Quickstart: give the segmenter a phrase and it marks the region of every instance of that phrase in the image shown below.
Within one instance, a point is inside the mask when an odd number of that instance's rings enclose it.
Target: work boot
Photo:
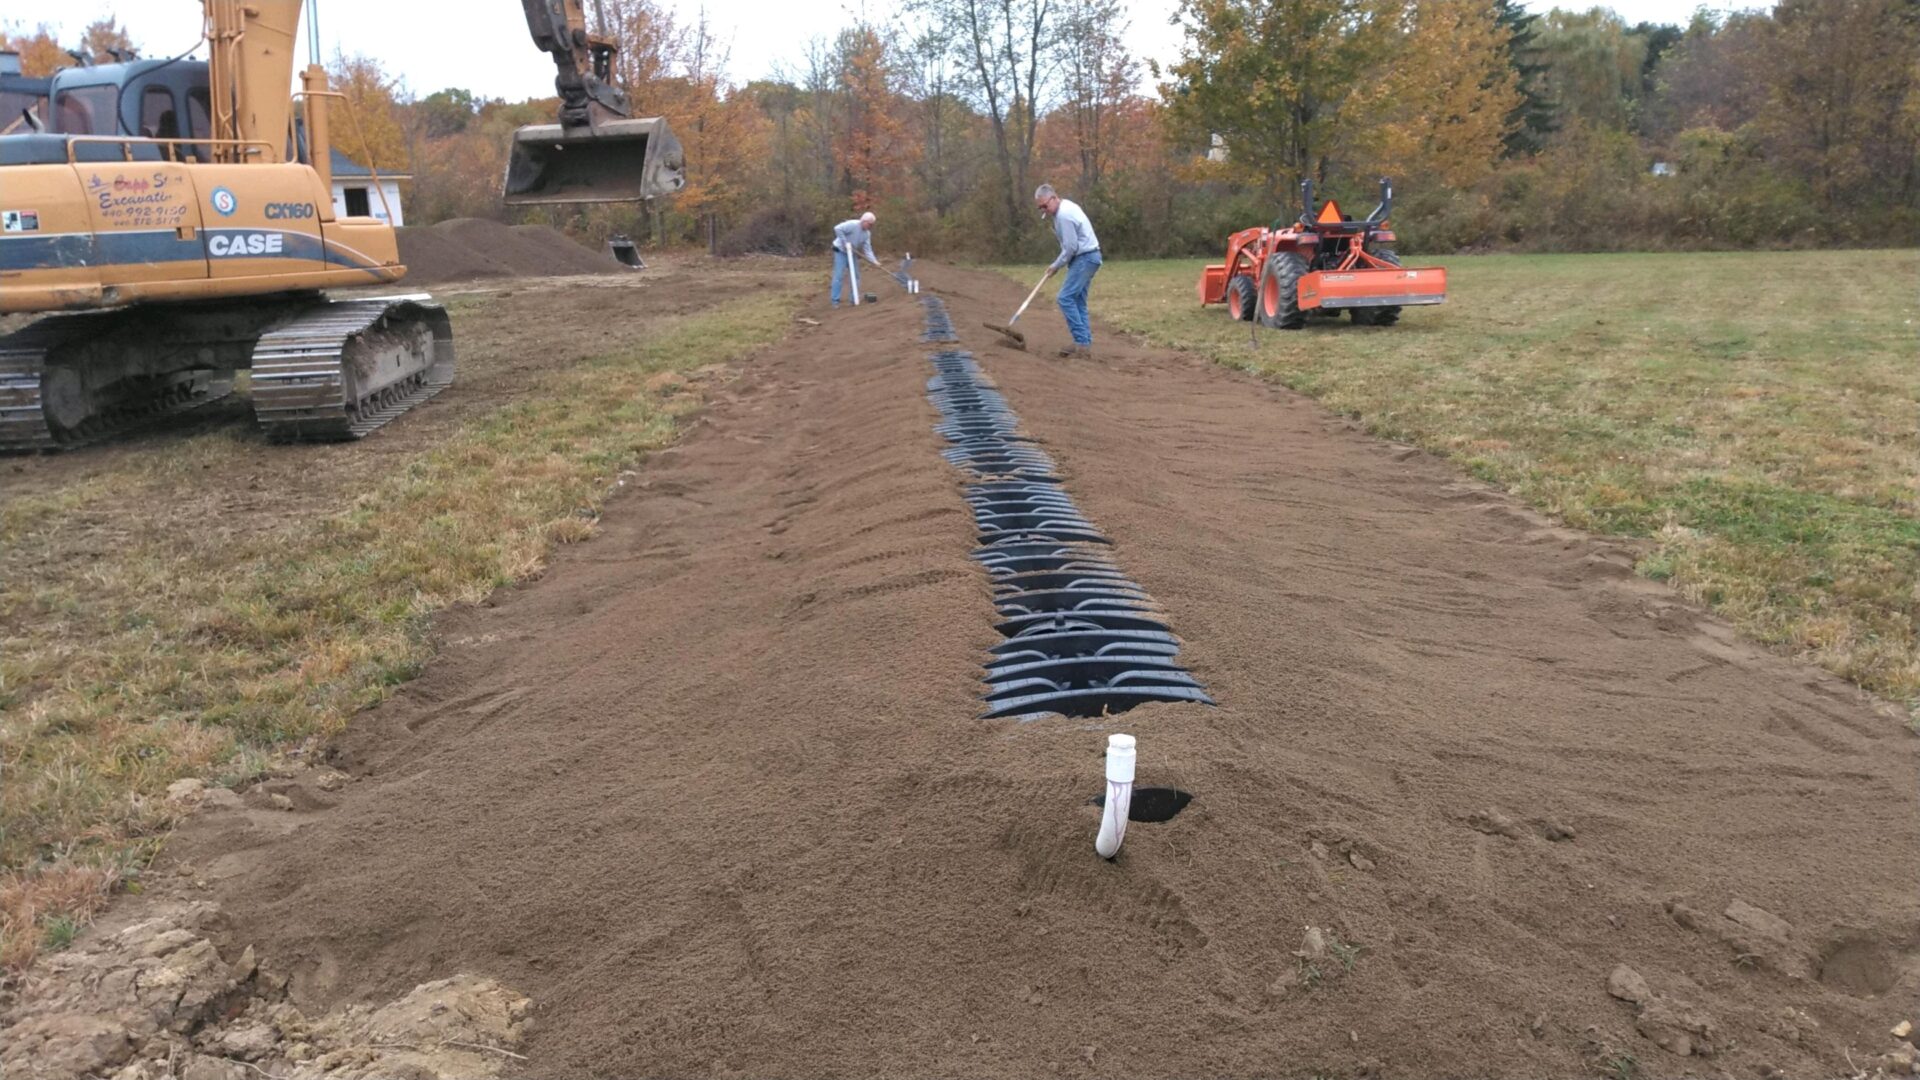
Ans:
[[[1058,356],[1063,359],[1092,359],[1091,345],[1074,344],[1060,350]]]

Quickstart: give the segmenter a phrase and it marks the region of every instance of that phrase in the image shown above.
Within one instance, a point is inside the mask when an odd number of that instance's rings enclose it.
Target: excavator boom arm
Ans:
[[[587,29],[582,0],[522,0],[523,10],[536,46],[551,56],[557,68],[556,87],[561,97],[560,120],[563,127],[582,127],[601,120],[622,119],[630,116],[627,94],[611,83],[611,67],[618,50],[616,43]]]
[[[265,162],[284,161],[281,149],[288,141],[290,107],[289,92],[303,0],[202,0],[208,44],[213,134],[217,140],[254,141],[268,144],[263,150]],[[238,160],[238,148],[225,144],[214,151],[220,160]]]

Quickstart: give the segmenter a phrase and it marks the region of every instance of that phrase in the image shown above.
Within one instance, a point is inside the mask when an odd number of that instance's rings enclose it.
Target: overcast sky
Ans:
[[[484,96],[521,99],[552,94],[552,67],[530,42],[520,6],[507,0],[320,0],[321,39],[328,58],[337,48],[373,56],[404,79],[409,90],[421,95],[447,87],[462,87]],[[732,39],[728,73],[736,83],[767,75],[778,65],[793,66],[810,37],[827,37],[852,20],[863,0],[710,0],[706,7],[722,37]],[[191,46],[199,30],[200,0],[65,0],[53,18],[42,0],[0,0],[0,26],[20,30],[47,21],[68,41],[94,18],[117,14],[146,56],[171,56]],[[1166,25],[1179,0],[1131,0],[1130,43],[1140,56],[1167,61],[1177,56],[1180,35]],[[1686,22],[1699,4],[1693,0],[1619,0],[1609,5],[1629,21]],[[684,18],[699,10],[699,0],[668,0]],[[875,2],[864,6],[869,18],[884,18],[891,5]],[[1544,12],[1555,4],[1529,1],[1527,7]],[[1749,6],[1718,0],[1711,7]]]

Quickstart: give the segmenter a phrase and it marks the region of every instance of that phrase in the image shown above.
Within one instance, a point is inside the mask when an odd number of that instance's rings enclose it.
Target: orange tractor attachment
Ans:
[[[1344,309],[1356,324],[1385,326],[1397,322],[1403,307],[1444,303],[1446,296],[1446,271],[1442,268],[1404,268],[1391,246],[1396,240],[1386,221],[1392,205],[1392,184],[1382,179],[1380,204],[1364,221],[1349,220],[1332,199],[1315,211],[1312,181],[1302,182],[1304,212],[1294,224],[1246,229],[1229,237],[1225,262],[1205,267],[1197,291],[1202,305],[1225,303],[1232,318],[1279,329],[1300,329],[1310,313],[1337,318]]]

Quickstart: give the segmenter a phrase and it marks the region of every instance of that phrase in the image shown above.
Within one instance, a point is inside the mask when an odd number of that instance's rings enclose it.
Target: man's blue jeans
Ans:
[[[848,254],[835,248],[833,255],[833,267],[831,283],[831,301],[833,306],[838,307],[841,300],[843,280],[847,277],[849,268],[848,263]]]
[[[1067,278],[1056,298],[1076,345],[1089,346],[1092,342],[1087,303],[1088,291],[1093,278],[1103,264],[1100,252],[1096,250],[1075,256],[1067,265]]]

